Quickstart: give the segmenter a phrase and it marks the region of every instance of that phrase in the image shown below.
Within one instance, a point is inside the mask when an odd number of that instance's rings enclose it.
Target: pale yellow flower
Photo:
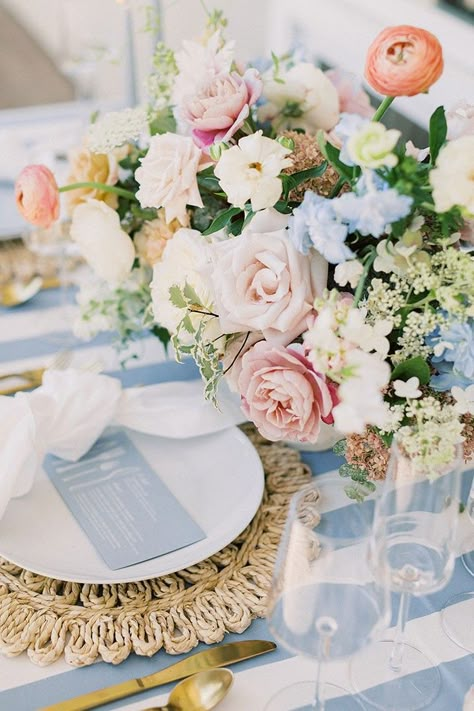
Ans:
[[[118,161],[122,156],[117,156],[115,152],[107,154],[94,153],[84,146],[71,152],[70,157],[70,173],[68,177],[68,183],[99,182],[114,186],[118,179]],[[98,189],[84,187],[66,193],[67,208],[70,215],[76,207],[90,198],[104,202],[111,208],[116,209],[118,202],[118,195]]]
[[[163,252],[167,243],[181,227],[189,227],[189,219],[186,220],[186,224],[182,225],[180,221],[176,219],[172,220],[171,223],[166,223],[164,209],[157,210],[157,218],[153,220],[145,222],[139,231],[134,234],[134,242],[137,254],[141,261],[149,266],[153,266],[162,259]]]

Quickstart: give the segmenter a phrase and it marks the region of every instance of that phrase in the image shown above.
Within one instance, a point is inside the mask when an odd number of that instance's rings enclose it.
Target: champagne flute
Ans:
[[[346,689],[323,682],[323,667],[326,660],[348,657],[365,645],[386,626],[389,616],[389,597],[387,589],[375,583],[367,564],[367,548],[373,517],[373,502],[348,505],[340,479],[324,479],[316,481],[293,496],[285,529],[280,546],[269,601],[269,626],[276,639],[289,650],[318,660],[316,680],[293,685],[278,692],[268,703],[265,711],[287,711],[304,707],[322,711],[326,708],[350,710],[364,708],[359,700]],[[328,700],[337,696],[333,703]]]
[[[422,650],[406,642],[405,633],[411,596],[422,596],[440,590],[450,579],[454,567],[456,527],[459,516],[459,505],[462,459],[459,445],[453,446],[451,461],[435,470],[420,470],[419,462],[409,457],[396,440],[393,445],[387,475],[380,498],[377,502],[370,548],[370,563],[376,578],[388,579],[391,590],[401,594],[394,640],[378,641],[351,662],[351,680],[364,700],[374,707],[386,711],[412,711],[428,707],[439,691],[441,681],[439,670]],[[409,675],[422,669],[425,673],[414,681]]]
[[[468,622],[474,620],[474,591],[469,590],[451,597],[445,604],[442,613],[442,625],[444,630],[450,639],[463,648],[470,652],[474,653],[474,624]],[[474,577],[474,479],[473,479],[466,507],[466,512],[470,520],[471,528],[469,535],[465,542],[465,546],[471,548],[462,557],[462,561],[467,571]]]

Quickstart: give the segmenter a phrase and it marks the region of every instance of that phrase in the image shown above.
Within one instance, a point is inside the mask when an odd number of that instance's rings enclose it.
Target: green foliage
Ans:
[[[333,447],[333,453],[339,456],[344,456],[346,452],[347,443],[345,438],[344,438],[335,443]]]
[[[329,142],[325,140],[325,136],[323,131],[319,131],[317,137],[319,147],[326,160],[336,169],[340,176],[350,183],[360,172],[360,169],[354,172],[353,168],[348,166],[340,160],[340,151]]]
[[[362,502],[365,498],[376,490],[376,486],[373,482],[369,480],[367,470],[345,462],[339,469],[340,476],[344,478],[350,478],[354,483],[345,487],[344,489],[347,496],[352,499],[358,502]]]
[[[172,111],[169,107],[156,113],[150,122],[149,126],[151,135],[163,134],[163,133],[176,131],[176,122]]]
[[[447,124],[444,107],[440,106],[435,110],[430,119],[429,128],[429,141],[431,162],[434,166],[440,150],[447,138]]]
[[[284,200],[287,200],[290,192],[306,181],[322,176],[326,170],[328,165],[325,160],[320,166],[315,166],[311,168],[294,173],[290,175],[284,174],[280,174],[280,179],[282,180]]]
[[[172,343],[175,350],[177,359],[181,361],[184,356],[190,356],[195,360],[205,384],[204,391],[205,397],[217,407],[217,389],[223,374],[220,360],[222,350],[218,347],[220,338],[216,341],[208,341],[205,334],[206,328],[212,318],[216,318],[215,314],[210,313],[190,284],[186,283],[183,288],[174,284],[170,289],[170,300],[178,308],[183,309],[183,316],[172,339]]]
[[[429,383],[430,377],[430,368],[424,359],[420,356],[415,356],[417,357],[410,358],[398,364],[391,373],[391,380],[402,380],[406,381],[413,377],[417,377],[421,385],[425,385]]]
[[[210,226],[203,234],[206,236],[210,235],[222,229],[227,227],[233,218],[243,212],[239,207],[230,207],[226,209],[219,212],[213,221]]]

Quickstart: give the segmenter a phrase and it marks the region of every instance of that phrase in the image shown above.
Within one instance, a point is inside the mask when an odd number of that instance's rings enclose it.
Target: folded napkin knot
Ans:
[[[76,461],[86,454],[109,425],[118,425],[152,435],[174,438],[185,438],[210,434],[245,421],[235,396],[227,390],[222,391],[219,411],[203,399],[201,381],[169,382],[138,388],[122,389],[120,381],[109,376],[72,369],[45,371],[42,386],[30,393],[19,393],[12,398],[0,395],[0,519],[11,497],[23,496],[30,490],[44,457],[48,453],[69,461]]]

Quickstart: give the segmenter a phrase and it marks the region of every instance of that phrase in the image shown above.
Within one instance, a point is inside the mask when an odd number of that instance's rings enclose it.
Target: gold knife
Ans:
[[[167,683],[177,681],[201,671],[222,667],[276,650],[276,646],[273,642],[256,640],[229,643],[197,653],[160,671],[147,676],[130,680],[76,697],[72,699],[39,709],[39,711],[86,711]]]

